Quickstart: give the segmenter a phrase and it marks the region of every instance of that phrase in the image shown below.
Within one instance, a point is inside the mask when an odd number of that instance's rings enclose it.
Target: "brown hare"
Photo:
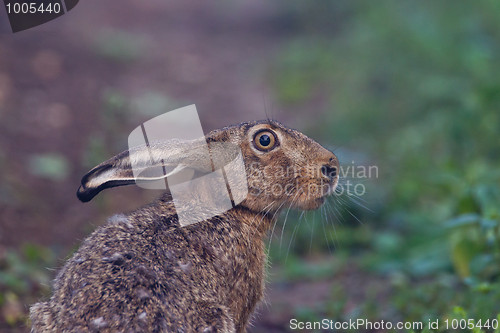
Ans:
[[[248,189],[243,201],[223,213],[189,225],[181,225],[170,190],[155,202],[130,213],[111,217],[108,222],[92,233],[57,275],[50,300],[33,305],[31,309],[32,332],[244,332],[254,309],[263,297],[266,260],[264,239],[273,222],[272,218],[283,208],[292,207],[305,210],[315,209],[321,206],[327,196],[333,192],[338,182],[338,160],[334,154],[300,132],[285,127],[278,122],[266,120],[239,124],[210,132],[202,141],[212,149],[225,142],[239,147],[243,159]],[[88,201],[105,188],[135,183],[129,152],[124,152],[92,169],[83,179],[77,196],[83,201]],[[209,161],[201,160],[193,146],[168,142],[148,147],[149,153],[171,162],[194,168],[215,169]],[[195,195],[187,202],[195,212],[199,201]],[[215,197],[218,190],[207,186],[203,191]]]

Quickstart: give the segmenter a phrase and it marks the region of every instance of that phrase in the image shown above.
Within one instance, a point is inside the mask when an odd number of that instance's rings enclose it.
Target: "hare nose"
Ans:
[[[332,180],[337,176],[337,166],[323,165],[321,169],[322,174]]]

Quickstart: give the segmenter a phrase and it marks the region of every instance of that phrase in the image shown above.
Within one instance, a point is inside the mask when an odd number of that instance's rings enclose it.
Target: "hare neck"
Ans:
[[[267,213],[260,212],[254,211],[242,205],[239,205],[224,214],[230,217],[243,224],[245,229],[252,232],[253,235],[261,238],[265,237],[271,226],[272,222],[272,217],[277,216],[277,214],[267,212]]]

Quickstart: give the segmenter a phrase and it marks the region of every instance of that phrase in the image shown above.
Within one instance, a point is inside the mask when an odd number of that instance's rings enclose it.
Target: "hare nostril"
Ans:
[[[337,176],[337,167],[333,167],[328,165],[323,165],[321,169],[322,174],[326,176],[332,180]]]

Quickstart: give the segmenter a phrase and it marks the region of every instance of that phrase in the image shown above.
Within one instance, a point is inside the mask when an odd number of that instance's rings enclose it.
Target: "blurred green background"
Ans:
[[[0,32],[0,331],[26,331],[28,305],[50,294],[50,281],[78,243],[109,215],[136,208],[158,195],[133,188],[112,190],[88,205],[79,203],[74,194],[82,175],[91,167],[126,148],[126,136],[138,123],[179,106],[196,103],[205,130],[245,120],[271,117],[297,128],[336,152],[344,168],[376,166],[379,173],[370,177],[346,174],[342,183],[361,184],[367,193],[335,196],[317,212],[285,212],[268,240],[270,261],[267,301],[254,320],[252,332],[287,332],[290,318],[347,320],[362,318],[374,321],[420,321],[453,319],[500,320],[500,34],[500,1],[450,2],[392,1],[247,1],[202,3],[194,0],[170,5],[157,0],[142,4],[126,0],[118,10],[113,5],[90,0],[62,18],[36,29],[12,35],[3,16]]]

